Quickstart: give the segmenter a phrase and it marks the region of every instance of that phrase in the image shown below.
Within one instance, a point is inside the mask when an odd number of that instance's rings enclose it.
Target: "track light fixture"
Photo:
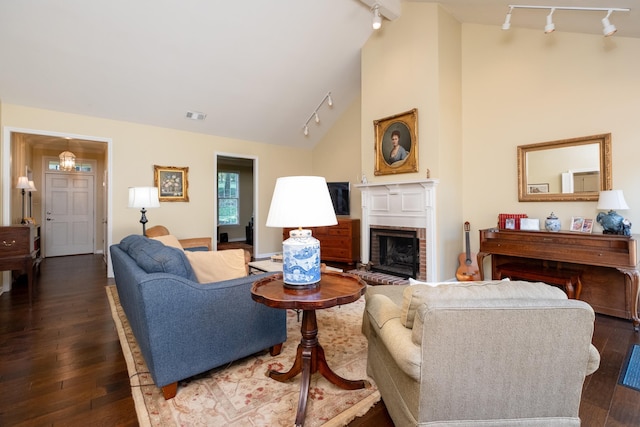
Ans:
[[[555,31],[555,25],[552,20],[552,16],[556,8],[552,8],[549,14],[546,18],[546,23],[544,31],[546,35],[547,34],[548,34]]]
[[[609,18],[613,11],[613,10],[609,9],[605,18],[602,19],[603,29],[603,35],[606,37],[613,35],[617,30],[617,29],[614,25],[610,23]]]
[[[627,8],[610,8],[588,7],[558,6],[519,5],[509,5],[509,9],[502,27],[503,30],[509,30],[511,26],[511,18],[513,10],[518,8],[523,9],[549,9],[550,11],[546,18],[546,24],[543,31],[548,34],[555,30],[555,25],[552,18],[553,13],[557,10],[597,11],[608,13],[602,20],[603,30],[603,36],[611,36],[617,31],[616,27],[610,23],[609,18],[614,11],[619,12],[628,12],[631,10]]]
[[[331,97],[331,92],[328,92],[322,100],[318,106],[309,117],[305,123],[303,127],[303,132],[305,136],[309,136],[309,121],[314,120],[316,124],[320,124],[320,118],[318,112],[322,105],[326,102],[329,107],[333,107],[333,101]]]
[[[513,8],[514,7],[510,7],[509,11],[506,16],[505,21],[502,26],[502,30],[509,30],[511,25],[511,19]]]
[[[381,17],[378,4],[375,4],[372,8],[372,15],[373,13],[372,22],[372,28],[375,30],[380,29],[382,24],[382,17]]]

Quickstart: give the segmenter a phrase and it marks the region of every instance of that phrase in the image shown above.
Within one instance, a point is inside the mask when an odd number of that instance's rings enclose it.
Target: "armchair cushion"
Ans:
[[[232,249],[234,250],[214,251],[185,251],[186,256],[192,267],[199,283],[208,283],[234,279],[246,276],[247,272],[245,264],[245,255],[243,249]]]
[[[548,285],[542,287],[537,284],[526,282],[512,282],[508,280],[498,281],[470,282],[453,282],[447,285],[443,284],[439,286],[419,285],[408,286],[404,290],[401,317],[402,324],[409,329],[413,327],[416,310],[423,304],[427,304],[440,300],[462,300],[532,298],[567,299],[566,294],[558,288]]]

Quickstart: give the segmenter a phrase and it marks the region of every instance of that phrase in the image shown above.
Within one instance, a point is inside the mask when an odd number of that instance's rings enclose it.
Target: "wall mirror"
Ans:
[[[519,201],[598,201],[599,191],[612,189],[611,133],[605,134],[517,146],[518,174],[518,191]]]

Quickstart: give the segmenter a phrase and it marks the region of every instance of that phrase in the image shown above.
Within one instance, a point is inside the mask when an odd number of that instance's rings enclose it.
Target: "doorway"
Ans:
[[[257,172],[258,166],[256,157],[224,153],[216,153],[215,158],[216,169],[215,174],[216,179],[221,172],[234,173],[239,174],[239,192],[237,209],[238,215],[238,223],[230,224],[220,224],[218,217],[218,182],[216,181],[215,186],[216,191],[214,216],[216,235],[215,247],[217,250],[218,242],[222,241],[221,236],[228,242],[241,242],[246,243],[251,242],[252,248],[252,256],[256,258],[257,238],[257,229],[254,225],[258,218],[258,206],[257,197],[258,191]]]
[[[38,130],[4,127],[3,132],[2,152],[3,180],[3,225],[10,225],[16,222],[18,208],[20,203],[16,196],[12,185],[26,165],[32,171],[35,184],[39,191],[34,193],[33,207],[35,220],[43,226],[43,239],[44,256],[51,256],[84,253],[94,253],[103,254],[107,263],[107,277],[113,277],[113,270],[108,258],[107,251],[112,242],[112,227],[108,219],[112,216],[111,176],[112,140],[108,138],[94,137]],[[57,158],[61,151],[73,151],[78,159],[87,159],[95,162],[96,166],[90,182],[80,184],[90,186],[93,194],[81,196],[82,190],[72,197],[75,204],[69,212],[80,209],[86,209],[91,219],[84,230],[80,230],[84,225],[74,225],[76,234],[72,239],[77,243],[81,241],[76,237],[84,234],[84,239],[91,243],[74,244],[72,250],[63,239],[63,245],[56,241],[58,237],[69,239],[69,234],[56,230],[47,237],[46,224],[47,212],[55,212],[50,210],[51,199],[47,200],[46,190],[52,182],[47,183],[48,177],[48,157]],[[88,197],[84,206],[78,206],[80,197]],[[6,280],[3,280],[4,288],[6,291]]]

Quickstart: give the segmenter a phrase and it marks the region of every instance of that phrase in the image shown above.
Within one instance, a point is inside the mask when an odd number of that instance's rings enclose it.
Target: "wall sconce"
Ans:
[[[546,17],[546,24],[543,31],[547,34],[555,31],[555,24],[553,23],[552,16],[556,10],[596,11],[608,13],[601,21],[603,26],[603,35],[607,37],[613,35],[617,30],[615,26],[609,22],[609,18],[614,11],[619,12],[628,12],[631,10],[627,8],[610,8],[588,7],[558,6],[517,5],[509,5],[509,10],[502,26],[502,30],[509,30],[511,26],[511,17],[513,10],[518,8],[523,9],[549,9],[550,13]]]

